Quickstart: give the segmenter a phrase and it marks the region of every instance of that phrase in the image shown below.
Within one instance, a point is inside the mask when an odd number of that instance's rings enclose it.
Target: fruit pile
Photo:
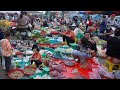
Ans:
[[[32,33],[32,38],[35,38],[40,36],[41,35],[41,31],[37,30],[33,30]]]
[[[11,26],[11,22],[10,22],[6,20],[0,20],[0,27],[4,29],[10,27]]]
[[[49,44],[50,42],[49,43],[49,38],[38,38],[36,41],[36,43],[41,44]]]

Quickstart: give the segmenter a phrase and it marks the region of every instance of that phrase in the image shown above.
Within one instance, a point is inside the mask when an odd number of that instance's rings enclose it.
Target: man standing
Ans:
[[[100,24],[100,33],[104,33],[104,32],[106,29],[107,24],[106,17],[107,16],[103,16],[102,18],[102,22]]]
[[[5,60],[6,74],[7,76],[8,74],[8,73],[10,70],[11,65],[11,61],[12,49],[10,42],[10,33],[6,33],[5,36],[6,38],[1,40],[2,54]]]
[[[107,23],[108,26],[113,27],[115,26],[115,14],[113,14],[109,17],[111,18],[108,18]]]

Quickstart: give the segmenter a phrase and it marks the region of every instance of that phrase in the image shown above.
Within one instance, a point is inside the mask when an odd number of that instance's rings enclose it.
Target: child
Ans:
[[[40,51],[37,47],[36,49],[35,47],[34,52],[31,58],[30,57],[31,62],[31,66],[34,61],[38,69],[39,65],[43,64],[42,63],[42,58],[40,53],[38,52]]]

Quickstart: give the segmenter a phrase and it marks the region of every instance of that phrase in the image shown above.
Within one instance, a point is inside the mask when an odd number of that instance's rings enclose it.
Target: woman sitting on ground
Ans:
[[[32,65],[34,61],[38,69],[39,65],[43,64],[42,63],[42,58],[40,53],[38,52],[40,51],[37,47],[36,49],[35,47],[34,52],[31,58],[30,57],[31,62],[31,66]]]
[[[61,33],[62,37],[63,35],[63,40],[64,42],[67,41],[67,44],[70,45],[70,43],[74,43],[75,41],[75,36],[74,31],[71,30],[71,26],[67,26],[67,30],[66,31]]]
[[[80,61],[83,66],[86,62],[86,60],[95,56],[96,56],[97,52],[97,48],[96,43],[90,36],[91,36],[90,33],[86,32],[84,36],[80,41],[79,44],[81,48],[81,50],[79,51],[76,50],[72,52],[73,57],[76,59],[78,59],[79,63]]]

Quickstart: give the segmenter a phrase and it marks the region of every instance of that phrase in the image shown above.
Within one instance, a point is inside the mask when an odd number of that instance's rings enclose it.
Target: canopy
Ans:
[[[93,18],[94,20],[98,20],[102,18],[103,17],[99,14],[98,14],[94,17]]]
[[[101,14],[105,11],[86,11],[87,14]]]
[[[86,11],[80,11],[79,14],[86,14]]]
[[[114,13],[113,11],[104,11],[103,14],[108,15],[110,15]]]
[[[120,11],[113,11],[116,15],[120,15]]]

